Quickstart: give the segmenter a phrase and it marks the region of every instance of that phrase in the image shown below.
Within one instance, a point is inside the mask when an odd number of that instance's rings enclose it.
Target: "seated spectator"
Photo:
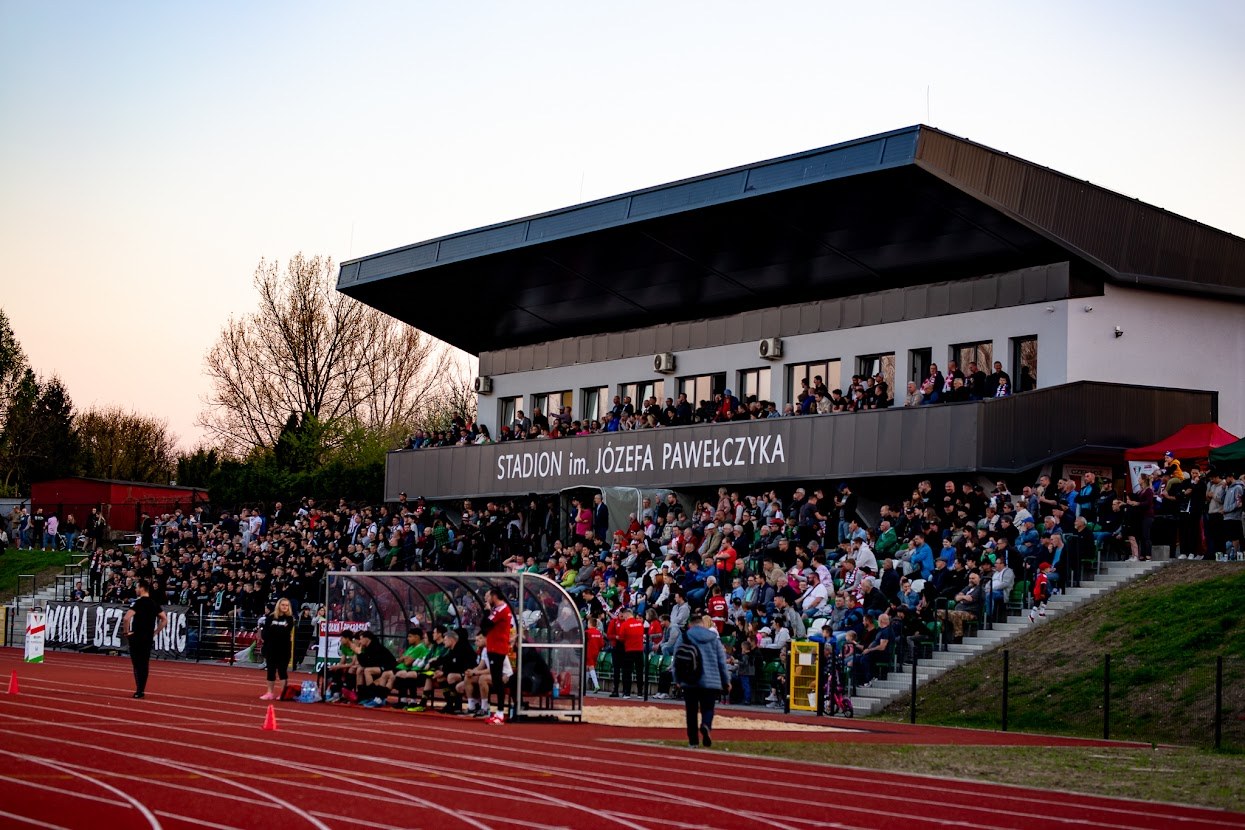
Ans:
[[[942,609],[938,611],[937,617],[945,621],[950,621],[956,642],[962,639],[964,631],[964,622],[969,621],[975,622],[981,619],[983,599],[980,575],[974,571],[968,574],[968,584],[964,589],[955,595],[956,607],[952,610]]]

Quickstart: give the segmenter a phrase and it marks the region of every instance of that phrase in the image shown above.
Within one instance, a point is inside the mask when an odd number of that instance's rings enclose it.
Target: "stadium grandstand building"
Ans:
[[[693,409],[729,390],[743,404],[773,402],[775,415],[800,407],[804,379],[847,391],[853,375],[883,376],[890,406],[839,415],[736,420],[389,454],[385,496],[406,492],[436,499],[554,493],[578,487],[695,490],[714,485],[813,482],[846,478],[893,493],[895,478],[949,473],[1020,477],[1075,468],[1123,472],[1122,449],[1156,441],[1189,423],[1219,421],[1236,435],[1245,431],[1245,239],[938,130],[916,126],[452,235],[345,262],[339,273],[339,290],[479,357],[479,421],[496,440],[520,415],[568,413],[577,421],[602,420],[621,395],[644,417],[644,400],[687,397]],[[920,390],[934,363],[943,373],[951,360],[991,376],[973,395],[943,393],[940,405],[905,406],[910,381]],[[1011,379],[999,392],[997,368]]]

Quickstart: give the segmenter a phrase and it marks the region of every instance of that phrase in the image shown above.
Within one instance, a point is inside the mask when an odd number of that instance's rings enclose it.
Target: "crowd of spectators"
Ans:
[[[887,408],[895,405],[894,394],[881,372],[872,375],[854,375],[846,388],[829,389],[820,375],[802,378],[794,403],[781,404],[752,395],[739,399],[729,388],[695,404],[683,393],[661,400],[655,395],[636,403],[630,395],[615,395],[611,406],[599,417],[575,419],[568,405],[548,414],[535,407],[529,416],[521,409],[493,435],[489,427],[457,416],[446,430],[418,431],[409,436],[402,448],[409,450],[450,446],[478,445],[521,440],[540,440],[696,424],[734,422],[805,415],[839,414]],[[933,363],[922,383],[909,382],[901,404],[908,407],[1007,397],[1014,392],[1010,376],[998,361],[989,375],[972,362],[963,372],[954,360],[949,362],[945,374]],[[1036,388],[1036,380],[1027,366],[1022,368],[1020,392]]]
[[[899,662],[933,632],[952,639],[988,615],[1002,613],[1016,586],[1048,585],[1051,591],[1079,583],[1084,562],[1100,550],[1125,558],[1149,558],[1156,518],[1165,520],[1182,557],[1238,557],[1241,550],[1244,486],[1230,473],[1184,471],[1174,457],[1132,491],[1102,485],[1091,472],[1074,481],[1042,477],[1013,494],[1002,480],[989,490],[971,480],[923,481],[882,506],[876,518],[865,522],[848,481],[829,489],[728,491],[694,502],[682,502],[673,494],[643,507],[624,527],[612,527],[599,495],[564,512],[552,497],[466,501],[452,512],[404,495],[391,504],[320,506],[314,501],[221,513],[211,522],[205,509],[146,518],[132,546],[99,546],[90,556],[88,585],[74,596],[123,603],[135,598],[138,579],[149,579],[162,603],[187,606],[195,613],[256,621],[281,598],[288,598],[309,627],[330,572],[342,570],[525,571],[544,574],[567,589],[613,659],[614,693],[624,694],[641,661],[628,651],[672,652],[693,610],[708,614],[731,647],[731,668],[740,678],[753,677],[793,639],[821,639],[849,658],[857,682],[868,682],[882,664]],[[761,683],[739,682],[733,692],[750,704]],[[643,628],[643,638],[625,634],[621,623],[634,618]]]

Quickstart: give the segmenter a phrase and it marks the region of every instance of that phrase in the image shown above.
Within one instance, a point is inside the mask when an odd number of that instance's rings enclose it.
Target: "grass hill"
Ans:
[[[1224,657],[1224,718],[1222,722],[1224,749],[1245,750],[1245,563],[1176,561],[1119,590],[1038,627],[1007,644],[1009,655],[1009,729],[1089,737],[1102,737],[1104,655],[1111,654],[1111,738],[1207,747],[1213,744],[1216,657]],[[918,723],[999,729],[1000,725],[1003,654],[1001,647],[948,673],[917,691]],[[880,718],[907,719],[909,702],[906,696],[881,713]]]

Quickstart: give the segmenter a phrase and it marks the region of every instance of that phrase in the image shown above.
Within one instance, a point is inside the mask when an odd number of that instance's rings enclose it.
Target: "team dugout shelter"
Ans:
[[[729,389],[742,401],[753,395],[783,408],[798,401],[802,379],[820,375],[828,388],[847,387],[852,375],[884,375],[893,406],[836,417],[779,418],[391,453],[386,466],[386,498],[404,491],[437,500],[553,493],[575,488],[696,491],[719,485],[759,485],[853,479],[864,502],[872,481],[880,499],[895,492],[895,480],[941,473],[1030,481],[1040,470],[1060,477],[1088,469],[1123,477],[1123,449],[1151,443],[1190,423],[1218,422],[1235,434],[1245,433],[1245,308],[1245,239],[927,125],[913,126],[409,245],[342,263],[337,289],[479,357],[478,419],[495,437],[519,412],[570,410],[575,419],[601,418],[617,395],[664,400],[685,392],[692,405]],[[933,406],[903,407],[905,388],[951,360],[1009,373],[1013,395]]]
[[[456,631],[470,643],[488,612],[485,596],[490,588],[498,588],[509,605],[514,621],[514,641],[511,654],[515,699],[519,702],[516,717],[562,717],[580,721],[586,667],[584,625],[573,599],[559,584],[541,575],[528,573],[364,572],[330,571],[326,576],[326,619],[321,634],[322,673],[339,658],[339,637],[343,630],[370,630],[393,654],[402,654],[409,629],[420,628],[428,637],[437,624]]]

